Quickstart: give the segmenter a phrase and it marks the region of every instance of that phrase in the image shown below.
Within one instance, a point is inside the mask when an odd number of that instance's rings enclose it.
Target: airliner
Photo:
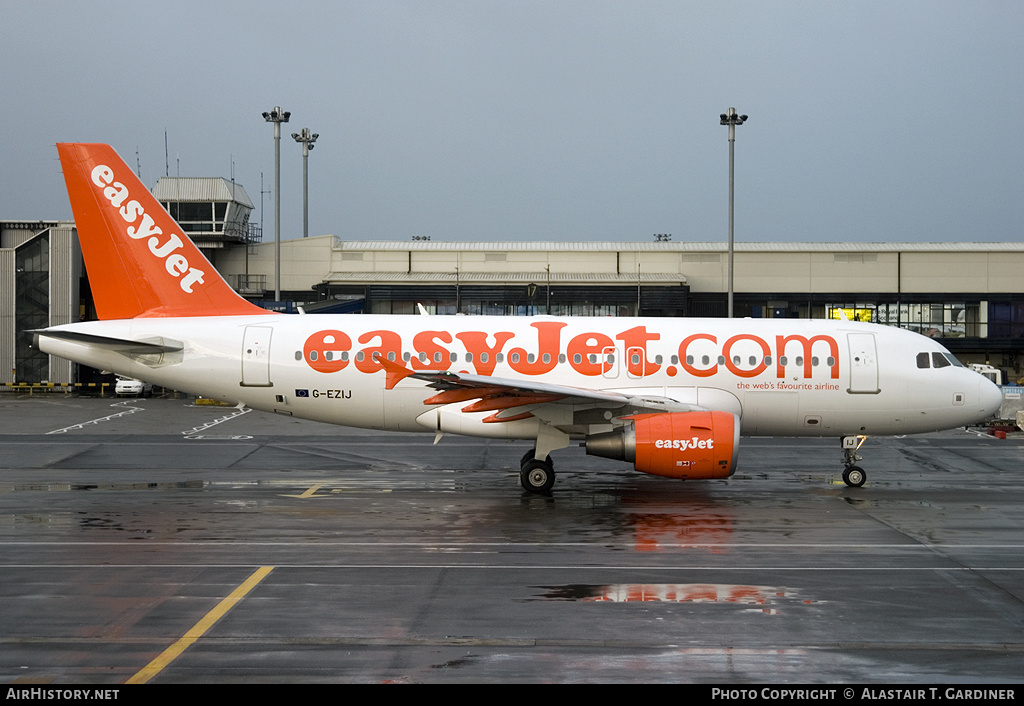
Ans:
[[[350,315],[287,315],[267,311],[241,298],[225,281],[109,145],[69,143],[57,145],[99,319],[34,331],[35,345],[44,352],[146,382],[279,414],[361,428],[433,433],[437,442],[446,434],[528,441],[532,445],[520,460],[520,483],[527,492],[548,494],[556,478],[551,453],[578,441],[588,454],[620,460],[645,473],[684,480],[726,478],[736,471],[741,435],[839,437],[846,485],[857,487],[866,482],[858,451],[868,436],[920,433],[969,425],[989,418],[1000,408],[1001,392],[990,380],[964,367],[936,341],[899,328],[859,322],[780,319],[639,318]]]

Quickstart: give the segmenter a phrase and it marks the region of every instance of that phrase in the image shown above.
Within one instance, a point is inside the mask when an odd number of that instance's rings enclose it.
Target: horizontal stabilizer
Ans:
[[[29,332],[33,334],[33,347],[38,348],[38,338],[44,336],[79,343],[95,347],[103,348],[127,355],[135,355],[154,354],[180,351],[184,348],[182,343],[173,341],[160,343],[116,338],[72,331],[40,329]]]

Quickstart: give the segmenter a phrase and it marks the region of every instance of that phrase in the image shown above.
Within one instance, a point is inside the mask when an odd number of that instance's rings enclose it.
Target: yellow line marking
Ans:
[[[181,638],[141,670],[126,681],[125,684],[140,684],[145,683],[155,676],[167,666],[190,646],[206,633],[213,624],[222,617],[271,572],[274,567],[265,566],[260,568],[208,613]]]
[[[315,496],[314,493],[322,487],[322,484],[315,484],[307,490],[300,495],[283,495],[283,497],[290,497],[302,499],[308,499],[314,497],[327,497],[325,496]]]

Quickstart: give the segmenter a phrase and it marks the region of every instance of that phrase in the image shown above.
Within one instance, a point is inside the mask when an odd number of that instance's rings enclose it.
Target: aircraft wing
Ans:
[[[425,405],[441,405],[478,400],[461,409],[465,412],[497,411],[495,415],[484,421],[512,421],[530,416],[530,411],[502,417],[502,412],[519,407],[531,406],[535,412],[537,407],[548,404],[583,406],[616,410],[616,416],[645,413],[694,411],[704,409],[693,405],[679,402],[663,396],[636,396],[615,391],[590,389],[549,383],[445,371],[412,371],[396,362],[381,361],[387,373],[386,389],[393,389],[402,379],[411,378],[427,382],[429,386],[439,392],[423,401]]]

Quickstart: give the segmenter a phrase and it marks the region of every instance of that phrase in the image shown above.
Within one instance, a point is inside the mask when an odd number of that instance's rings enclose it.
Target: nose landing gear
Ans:
[[[862,487],[866,480],[866,473],[862,468],[856,465],[856,462],[863,459],[857,452],[861,446],[866,441],[867,437],[862,435],[856,436],[846,436],[841,438],[841,443],[844,455],[845,470],[843,472],[842,477],[845,484],[851,487]]]

